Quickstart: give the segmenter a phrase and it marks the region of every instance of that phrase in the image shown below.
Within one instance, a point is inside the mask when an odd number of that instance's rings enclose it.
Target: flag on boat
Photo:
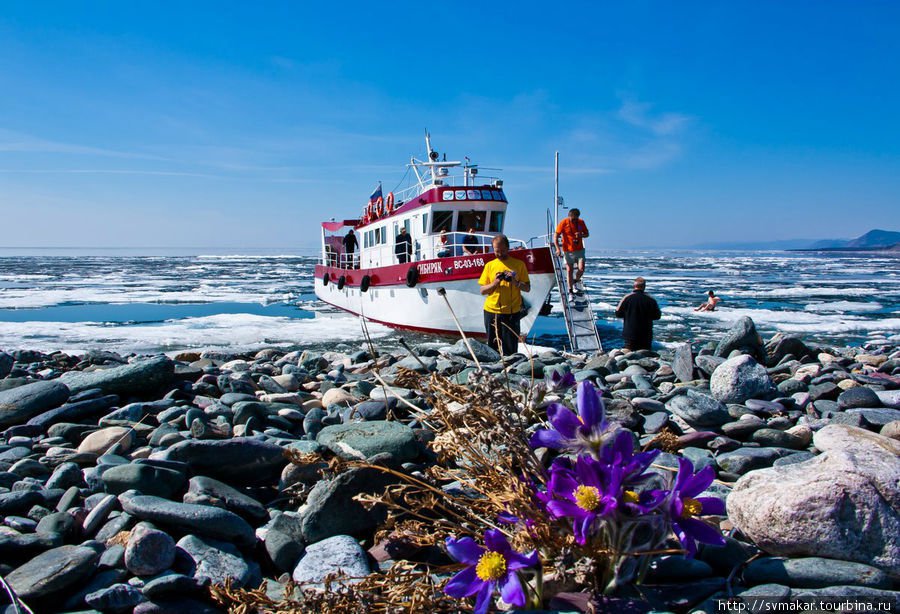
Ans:
[[[380,183],[375,190],[371,195],[369,199],[369,205],[375,205],[378,200],[383,198],[382,187]]]

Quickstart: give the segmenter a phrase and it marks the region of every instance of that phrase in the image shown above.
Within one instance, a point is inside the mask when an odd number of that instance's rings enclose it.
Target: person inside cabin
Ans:
[[[452,248],[449,242],[446,230],[441,230],[437,247],[436,258],[443,258],[453,256]]]
[[[578,285],[581,281],[585,268],[585,251],[583,239],[589,237],[589,232],[585,223],[580,217],[580,209],[574,208],[569,211],[568,216],[559,223],[554,234],[554,244],[557,256],[565,256],[569,294],[572,298],[577,294],[582,294],[582,290]]]
[[[708,298],[706,302],[700,305],[693,310],[695,311],[714,311],[717,305],[721,299],[715,295],[714,290],[708,290]]]
[[[355,263],[355,252],[358,245],[358,241],[353,229],[351,228],[344,237],[342,241],[344,248],[344,258],[347,262],[343,263],[349,268],[356,268]]]
[[[520,323],[523,304],[521,291],[528,292],[532,289],[525,262],[509,256],[509,240],[505,235],[499,234],[491,241],[496,258],[486,263],[479,279],[480,293],[486,297],[484,308],[484,320],[489,346],[497,348],[505,357],[517,351],[520,338]]]
[[[404,225],[400,230],[396,238],[395,245],[395,255],[399,264],[401,264],[409,262],[412,251],[412,240]]]
[[[475,233],[476,229],[474,227],[470,227],[467,233],[462,240],[462,247],[464,255],[482,254],[482,250],[478,238]]]

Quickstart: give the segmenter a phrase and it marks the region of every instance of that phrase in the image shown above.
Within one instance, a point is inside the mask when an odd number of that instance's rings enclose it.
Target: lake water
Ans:
[[[268,346],[323,348],[340,343],[358,346],[362,338],[359,319],[321,304],[313,294],[313,251],[242,250],[240,254],[143,249],[127,250],[22,250],[0,249],[0,349],[79,350],[100,348],[123,352],[150,352],[197,348],[248,350]],[[751,316],[765,338],[779,330],[825,345],[900,344],[900,257],[888,255],[769,252],[626,252],[590,253],[585,278],[605,348],[620,347],[621,322],[613,317],[614,308],[638,274],[648,279],[647,291],[660,302],[664,316],[655,328],[655,339],[663,345],[716,339],[740,316]],[[539,345],[564,347],[565,325],[557,308],[550,316],[539,318],[529,339]],[[428,338],[369,324],[368,333],[382,345],[395,346],[401,336],[414,343]],[[693,308],[705,300],[709,288],[724,299],[715,313],[696,313]]]

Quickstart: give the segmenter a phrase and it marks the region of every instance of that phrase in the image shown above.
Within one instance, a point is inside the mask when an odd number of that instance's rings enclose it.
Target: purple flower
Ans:
[[[480,546],[469,536],[456,540],[449,538],[446,541],[447,550],[454,559],[468,566],[455,575],[444,588],[444,592],[452,597],[460,599],[476,595],[475,614],[486,613],[491,604],[491,597],[498,586],[503,601],[517,607],[523,607],[526,603],[526,597],[517,570],[538,566],[539,562],[536,550],[527,555],[514,551],[504,535],[498,530],[492,529],[486,531],[484,535],[485,548]]]
[[[545,447],[561,451],[596,454],[612,430],[605,417],[605,411],[601,396],[589,381],[583,381],[578,387],[576,400],[577,414],[570,409],[558,403],[551,404],[547,410],[548,420],[554,429],[540,429],[533,434],[529,444],[534,448]]]
[[[590,456],[582,455],[576,461],[574,471],[566,467],[566,463],[554,463],[551,469],[551,476],[548,483],[546,509],[555,518],[572,518],[576,542],[583,545],[593,532],[597,519],[611,516],[618,508],[618,498],[621,482],[621,474],[609,468]]]
[[[601,449],[599,457],[600,461],[607,465],[620,467],[623,475],[623,482],[628,483],[640,481],[649,476],[644,473],[660,453],[659,449],[634,454],[634,443],[630,431],[620,430],[610,444]]]
[[[574,376],[570,371],[562,374],[557,370],[554,369],[551,373],[549,379],[545,375],[545,386],[546,390],[556,392],[566,390],[575,385],[576,381]]]
[[[671,517],[674,532],[684,548],[688,557],[693,557],[697,551],[697,542],[724,547],[726,541],[718,529],[697,518],[704,515],[723,515],[726,507],[721,500],[713,497],[696,497],[710,486],[715,476],[714,468],[707,466],[694,475],[692,463],[688,459],[678,458],[679,470],[669,498],[668,510]]]

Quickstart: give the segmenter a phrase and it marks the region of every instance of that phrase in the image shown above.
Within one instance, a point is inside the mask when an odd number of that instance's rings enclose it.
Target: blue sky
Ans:
[[[900,4],[893,2],[796,2],[458,3],[12,2],[0,6],[0,218],[5,229],[0,246],[304,247],[316,244],[319,219],[355,215],[378,180],[389,190],[401,180],[410,155],[423,155],[422,133],[427,126],[439,151],[501,169],[510,203],[509,234],[526,238],[543,232],[544,211],[552,202],[553,152],[561,152],[561,192],[570,206],[579,206],[593,233],[590,248],[679,247],[705,242],[852,237],[876,227],[900,231]]]

